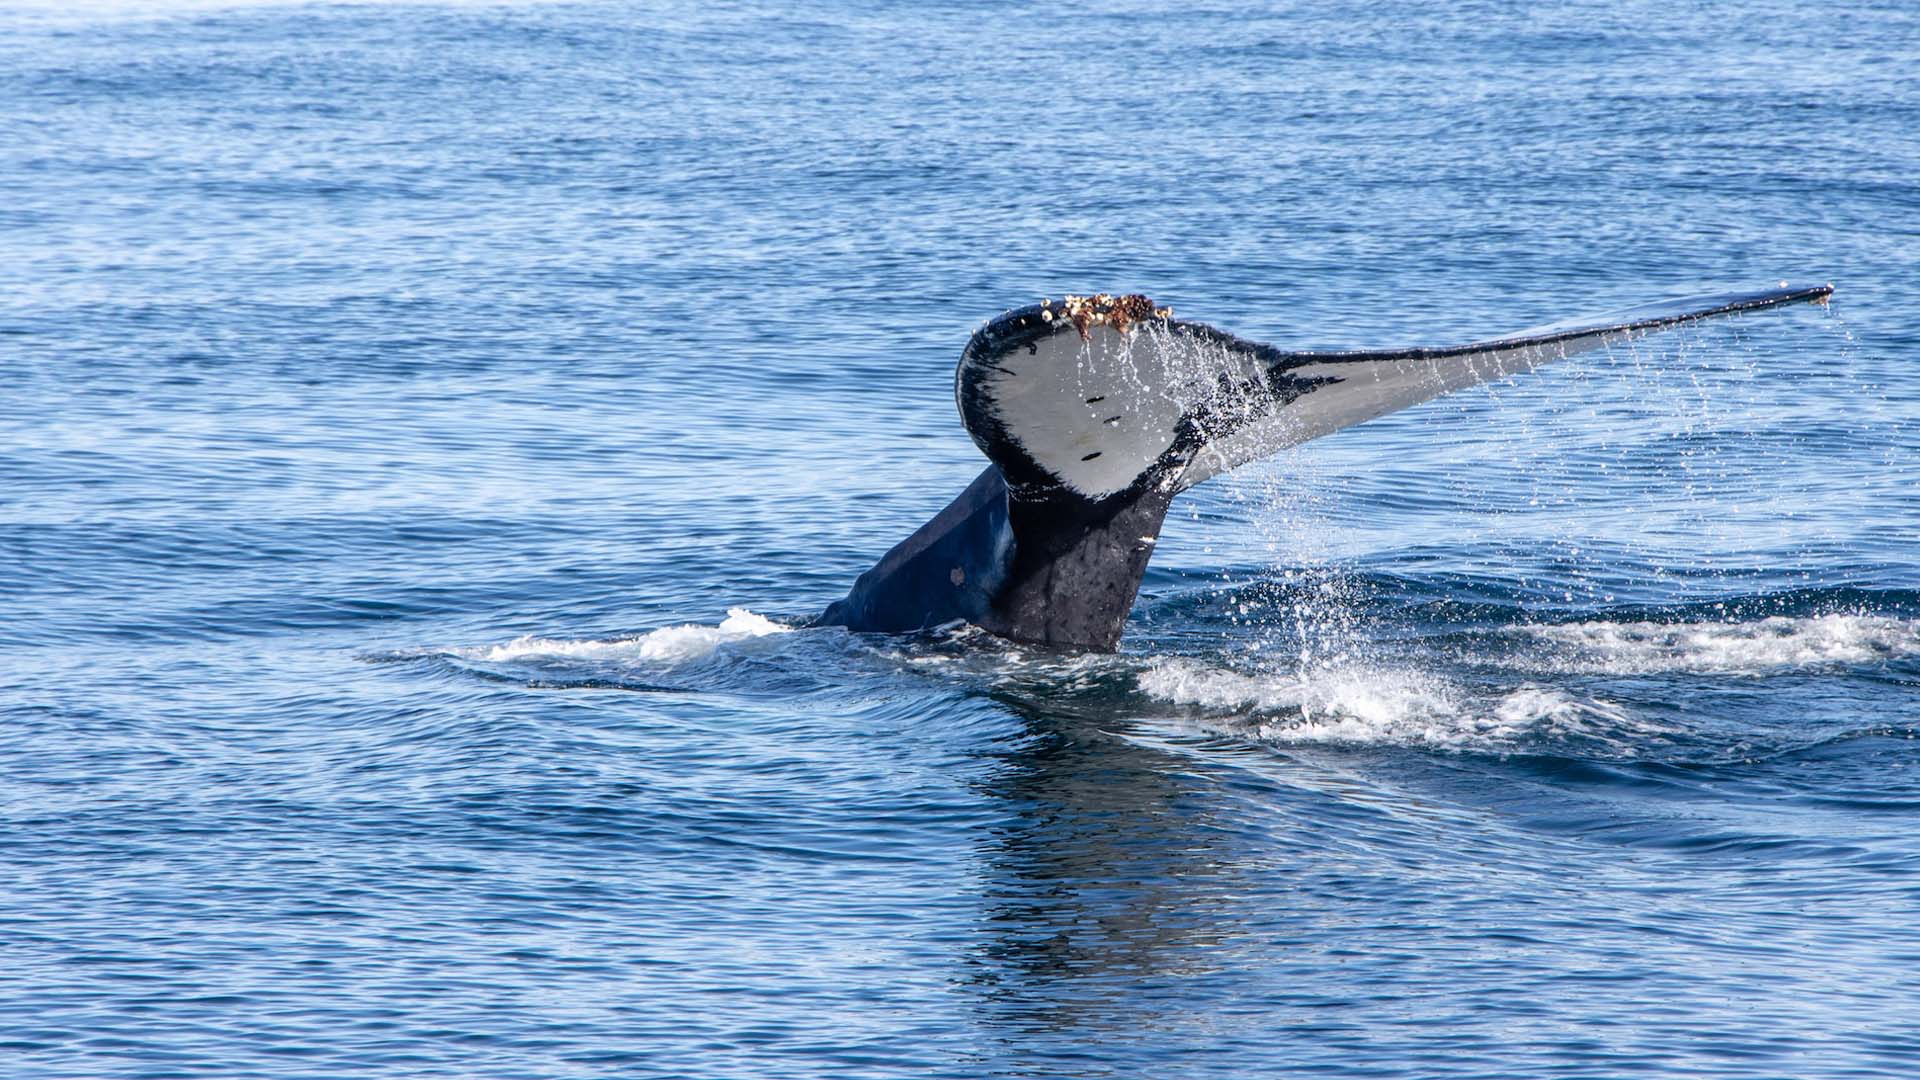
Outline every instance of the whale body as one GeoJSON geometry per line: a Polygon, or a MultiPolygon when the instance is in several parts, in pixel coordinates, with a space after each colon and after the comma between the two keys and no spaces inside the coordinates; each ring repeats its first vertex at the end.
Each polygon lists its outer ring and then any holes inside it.
{"type": "Polygon", "coordinates": [[[1067,649],[1110,651],[1116,647],[1173,498],[1202,481],[1263,456],[1453,391],[1526,371],[1559,359],[1700,320],[1802,302],[1826,302],[1832,286],[1792,288],[1681,298],[1464,345],[1363,351],[1285,351],[1178,318],[1139,295],[1070,297],[1008,311],[973,333],[956,370],[956,398],[965,428],[991,463],[950,505],[887,553],[814,622],[863,632],[912,632],[963,620],[1015,641],[1067,649]]]}

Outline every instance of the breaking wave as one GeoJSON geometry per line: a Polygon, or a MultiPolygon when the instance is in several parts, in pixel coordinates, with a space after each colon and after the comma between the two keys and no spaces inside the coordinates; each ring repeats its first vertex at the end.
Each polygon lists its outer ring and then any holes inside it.
{"type": "Polygon", "coordinates": [[[744,608],[731,608],[726,619],[716,626],[689,624],[663,628],[629,638],[610,640],[563,640],[524,636],[503,645],[475,649],[468,658],[491,663],[549,659],[609,660],[619,662],[642,661],[664,664],[676,664],[702,659],[724,645],[785,632],[792,629],[744,608]]]}
{"type": "Polygon", "coordinates": [[[1840,664],[1864,664],[1920,655],[1920,621],[1873,615],[1837,613],[1806,617],[1775,616],[1752,621],[1681,623],[1595,621],[1523,628],[1521,634],[1559,649],[1553,667],[1564,672],[1626,675],[1677,672],[1753,675],[1788,669],[1840,664]]]}
{"type": "Polygon", "coordinates": [[[1760,677],[1920,658],[1920,620],[1854,612],[1700,622],[1588,621],[1555,625],[1517,625],[1469,635],[1464,652],[1456,644],[1428,656],[1416,641],[1387,646],[1355,640],[1358,650],[1298,663],[1221,665],[1187,657],[1153,659],[1136,673],[1138,691],[1160,701],[1194,711],[1209,729],[1281,744],[1327,743],[1384,744],[1502,752],[1555,748],[1635,754],[1656,745],[1700,740],[1715,720],[1664,716],[1659,722],[1615,702],[1605,683],[1565,676],[1635,677],[1648,675],[1760,677]],[[1501,638],[1521,643],[1517,650],[1493,645],[1501,638]]]}
{"type": "Polygon", "coordinates": [[[1300,672],[1240,672],[1182,659],[1156,661],[1138,676],[1141,692],[1172,704],[1236,712],[1235,732],[1278,743],[1343,743],[1417,745],[1453,749],[1513,749],[1521,742],[1545,737],[1584,739],[1612,745],[1631,735],[1660,731],[1607,701],[1579,698],[1554,688],[1526,686],[1495,694],[1477,694],[1426,672],[1365,664],[1316,666],[1300,672]]]}

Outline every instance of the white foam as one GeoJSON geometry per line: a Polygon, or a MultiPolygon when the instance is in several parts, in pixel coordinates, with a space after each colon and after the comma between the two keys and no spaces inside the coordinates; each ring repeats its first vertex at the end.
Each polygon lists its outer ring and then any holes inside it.
{"type": "Polygon", "coordinates": [[[1525,634],[1570,650],[1555,666],[1564,671],[1609,674],[1684,672],[1757,675],[1777,670],[1835,664],[1864,664],[1920,654],[1920,621],[1856,614],[1830,614],[1810,617],[1770,617],[1754,621],[1674,624],[1647,622],[1592,622],[1525,628],[1525,634]]]}
{"type": "Polygon", "coordinates": [[[1360,663],[1336,662],[1292,672],[1244,672],[1206,666],[1186,659],[1158,660],[1137,677],[1142,692],[1175,704],[1239,712],[1233,732],[1280,743],[1354,743],[1490,749],[1511,748],[1525,738],[1541,735],[1578,736],[1613,741],[1621,732],[1649,729],[1607,702],[1578,700],[1558,690],[1526,686],[1491,699],[1476,696],[1429,673],[1360,663]]]}
{"type": "Polygon", "coordinates": [[[716,626],[690,624],[663,628],[630,638],[611,640],[561,640],[524,636],[504,645],[478,650],[475,658],[493,663],[544,658],[592,659],[622,661],[642,661],[671,664],[703,658],[725,644],[786,632],[791,629],[743,608],[731,608],[726,619],[716,626]]]}

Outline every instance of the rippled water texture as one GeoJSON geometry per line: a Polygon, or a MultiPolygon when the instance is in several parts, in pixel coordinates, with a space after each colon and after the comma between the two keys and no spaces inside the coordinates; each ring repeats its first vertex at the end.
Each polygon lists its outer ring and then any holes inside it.
{"type": "Polygon", "coordinates": [[[1676,4],[1286,5],[1261,13],[992,5],[12,6],[0,11],[0,1069],[6,1077],[1885,1077],[1920,1072],[1920,295],[1920,29],[1910,6],[1676,4]],[[893,639],[798,627],[980,469],[951,403],[951,368],[970,329],[1003,308],[1070,291],[1135,290],[1247,337],[1299,348],[1454,342],[1652,299],[1784,280],[1836,282],[1836,301],[1664,335],[1352,429],[1199,488],[1177,503],[1119,656],[1049,656],[966,631],[893,639]]]}

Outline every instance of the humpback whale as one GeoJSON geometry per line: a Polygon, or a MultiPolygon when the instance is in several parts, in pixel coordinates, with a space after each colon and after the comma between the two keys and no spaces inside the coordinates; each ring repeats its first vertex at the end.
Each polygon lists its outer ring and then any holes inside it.
{"type": "Polygon", "coordinates": [[[1196,484],[1260,457],[1453,391],[1526,371],[1559,359],[1705,319],[1802,302],[1825,303],[1832,286],[1790,287],[1747,293],[1685,297],[1463,345],[1360,351],[1286,351],[1174,316],[1139,294],[1070,296],[1008,311],[977,329],[963,350],[954,381],[963,426],[991,463],[953,502],[888,552],[814,622],[863,632],[912,632],[964,620],[1013,641],[1067,649],[1109,651],[1116,647],[1172,500],[1196,484]]]}

